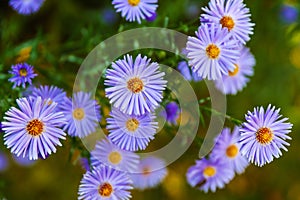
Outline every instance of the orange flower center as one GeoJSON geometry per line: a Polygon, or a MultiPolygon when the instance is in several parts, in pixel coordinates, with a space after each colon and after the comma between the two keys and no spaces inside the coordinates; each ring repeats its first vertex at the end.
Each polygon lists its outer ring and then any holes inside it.
{"type": "Polygon", "coordinates": [[[138,93],[142,91],[144,86],[143,81],[140,79],[136,77],[134,78],[130,78],[132,79],[128,80],[127,84],[127,88],[132,92],[134,93],[138,93]]]}
{"type": "Polygon", "coordinates": [[[150,168],[148,167],[144,167],[143,170],[143,175],[146,176],[150,174],[151,172],[150,168]]]}
{"type": "Polygon", "coordinates": [[[140,2],[140,0],[128,0],[128,3],[132,6],[137,6],[140,2]]]}
{"type": "Polygon", "coordinates": [[[272,141],[273,137],[273,133],[272,132],[269,128],[265,127],[263,127],[259,129],[256,133],[256,139],[259,143],[264,144],[268,144],[272,141]]]}
{"type": "Polygon", "coordinates": [[[226,151],[226,155],[231,158],[232,158],[236,157],[239,151],[238,147],[234,144],[230,145],[229,147],[227,147],[226,151]]]}
{"type": "Polygon", "coordinates": [[[224,29],[225,26],[230,32],[234,27],[235,25],[233,18],[232,20],[232,17],[229,16],[225,16],[220,19],[220,23],[224,29]]]}
{"type": "Polygon", "coordinates": [[[215,175],[216,173],[216,169],[215,168],[211,166],[207,166],[204,170],[203,172],[204,176],[209,177],[211,177],[215,175]]]}
{"type": "Polygon", "coordinates": [[[116,151],[114,151],[110,153],[108,157],[109,161],[114,164],[116,164],[120,163],[120,162],[122,159],[122,157],[120,153],[116,151]]]}
{"type": "Polygon", "coordinates": [[[218,57],[220,53],[220,49],[216,46],[217,45],[212,44],[208,45],[206,49],[206,53],[209,58],[214,59],[218,58],[218,57]]]}
{"type": "Polygon", "coordinates": [[[126,123],[126,127],[128,130],[129,131],[134,132],[139,126],[139,121],[137,120],[138,119],[133,118],[129,119],[126,123]]]}
{"type": "Polygon", "coordinates": [[[112,194],[113,190],[112,186],[110,185],[112,184],[106,183],[105,183],[101,185],[100,186],[98,190],[99,194],[103,197],[108,197],[112,194]]]}
{"type": "Polygon", "coordinates": [[[84,118],[85,114],[84,110],[81,108],[76,108],[73,112],[73,117],[78,120],[82,120],[84,118]]]}
{"type": "Polygon", "coordinates": [[[42,122],[37,119],[34,119],[32,120],[27,124],[26,129],[29,134],[33,136],[38,136],[42,133],[44,129],[44,125],[43,122],[42,122]]]}
{"type": "Polygon", "coordinates": [[[235,71],[229,71],[229,76],[235,76],[239,71],[239,67],[236,63],[235,65],[237,67],[233,70],[235,71]]]}
{"type": "Polygon", "coordinates": [[[26,69],[25,68],[21,68],[19,71],[19,75],[23,77],[27,76],[27,72],[28,73],[26,69]]]}

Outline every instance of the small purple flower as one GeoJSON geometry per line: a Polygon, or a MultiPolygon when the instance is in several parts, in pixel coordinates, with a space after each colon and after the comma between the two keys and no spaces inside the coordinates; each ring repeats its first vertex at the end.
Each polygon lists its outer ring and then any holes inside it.
{"type": "Polygon", "coordinates": [[[249,163],[246,158],[247,157],[242,156],[240,152],[240,146],[239,142],[240,138],[239,127],[236,126],[233,131],[231,135],[230,131],[231,132],[229,128],[224,128],[220,134],[216,139],[216,143],[214,147],[210,156],[211,160],[220,160],[220,162],[222,162],[229,163],[232,167],[235,172],[239,174],[244,173],[245,169],[249,164],[249,163]]]}
{"type": "Polygon", "coordinates": [[[177,120],[179,116],[180,112],[180,110],[178,104],[176,102],[172,101],[173,102],[170,102],[166,105],[165,110],[162,111],[161,115],[165,118],[168,123],[176,125],[177,124],[177,120]]]}
{"type": "Polygon", "coordinates": [[[281,149],[287,151],[287,148],[284,146],[289,146],[289,143],[284,140],[291,139],[287,134],[291,132],[292,124],[287,122],[288,118],[280,118],[283,116],[279,114],[280,108],[275,110],[275,106],[269,105],[266,111],[261,107],[254,108],[254,112],[247,111],[249,112],[245,116],[246,122],[242,123],[242,127],[240,130],[241,136],[240,141],[241,147],[240,152],[248,158],[249,162],[256,164],[254,165],[262,166],[267,163],[272,162],[274,157],[279,158],[282,154],[281,149]]]}
{"type": "Polygon", "coordinates": [[[40,87],[35,87],[31,89],[31,93],[30,96],[36,97],[40,96],[44,101],[48,101],[46,100],[50,99],[49,103],[56,102],[58,105],[56,109],[58,111],[60,110],[61,106],[61,105],[64,101],[66,97],[66,92],[62,89],[55,86],[49,86],[47,85],[43,86],[41,85],[40,87]]]}
{"type": "Polygon", "coordinates": [[[5,154],[2,152],[0,152],[0,172],[3,172],[7,170],[9,166],[9,162],[7,157],[6,154],[5,154]]]}
{"type": "Polygon", "coordinates": [[[5,114],[5,122],[2,122],[4,132],[4,144],[12,150],[10,151],[18,156],[28,157],[31,160],[36,160],[40,156],[45,159],[49,155],[56,152],[56,146],[63,146],[58,139],[65,139],[66,134],[59,128],[66,122],[62,112],[54,112],[57,105],[56,103],[49,104],[44,102],[40,97],[34,98],[30,97],[28,98],[21,98],[16,100],[19,108],[11,107],[5,114]]]}
{"type": "Polygon", "coordinates": [[[128,151],[123,150],[118,147],[110,142],[104,139],[96,143],[95,149],[91,152],[91,162],[92,166],[98,166],[102,164],[104,164],[108,166],[121,171],[130,172],[135,172],[139,163],[139,157],[136,153],[128,151]]]}
{"type": "Polygon", "coordinates": [[[117,12],[121,12],[121,16],[126,18],[126,20],[131,22],[136,21],[141,24],[141,20],[144,19],[151,17],[155,13],[158,6],[157,4],[158,0],[113,0],[112,3],[117,12]]]}
{"type": "Polygon", "coordinates": [[[215,82],[216,88],[217,88],[225,94],[230,94],[234,95],[239,91],[240,91],[246,86],[249,81],[248,77],[253,75],[253,68],[256,63],[254,56],[251,53],[249,48],[245,47],[244,46],[241,50],[241,54],[235,65],[235,69],[232,71],[230,71],[228,75],[224,75],[221,79],[217,79],[215,82]]]}
{"type": "Polygon", "coordinates": [[[166,176],[168,172],[167,173],[166,165],[165,161],[159,158],[155,157],[147,157],[142,159],[138,167],[138,169],[135,173],[131,173],[130,176],[133,181],[133,187],[142,190],[149,188],[152,188],[156,186],[163,181],[163,180],[166,176]]]}
{"type": "Polygon", "coordinates": [[[44,1],[45,0],[10,0],[9,3],[10,6],[16,11],[20,14],[27,15],[37,12],[40,8],[44,1]]]}
{"type": "Polygon", "coordinates": [[[84,175],[79,185],[78,198],[80,200],[128,200],[131,198],[131,194],[129,190],[133,190],[132,183],[127,174],[123,172],[114,169],[103,165],[95,168],[91,171],[87,171],[84,175]]]}
{"type": "Polygon", "coordinates": [[[88,171],[92,170],[90,168],[90,166],[88,158],[84,157],[81,157],[79,162],[80,162],[81,165],[84,170],[88,171]]]}
{"type": "Polygon", "coordinates": [[[14,65],[10,68],[12,68],[12,71],[8,71],[14,76],[9,79],[10,82],[14,83],[13,88],[14,88],[17,86],[23,85],[21,86],[24,88],[26,87],[26,83],[29,83],[30,86],[32,84],[32,80],[31,79],[38,75],[34,73],[33,67],[26,63],[20,63],[15,65],[14,65]]]}
{"type": "Polygon", "coordinates": [[[107,126],[106,128],[110,131],[108,136],[111,141],[120,148],[129,151],[145,150],[148,145],[150,141],[154,139],[154,134],[155,136],[158,123],[154,121],[155,117],[152,113],[147,113],[143,115],[138,116],[134,115],[128,115],[121,112],[117,109],[113,108],[111,112],[111,118],[107,118],[107,126]]]}
{"type": "Polygon", "coordinates": [[[156,21],[155,20],[157,17],[157,13],[154,12],[150,17],[146,17],[146,20],[150,22],[156,21]]]}
{"type": "Polygon", "coordinates": [[[197,37],[193,37],[189,36],[186,49],[189,66],[191,66],[193,71],[198,74],[198,76],[202,78],[206,78],[209,80],[215,80],[220,78],[224,75],[228,75],[229,71],[233,71],[235,69],[235,65],[238,58],[240,56],[239,45],[237,41],[233,39],[231,39],[231,35],[226,29],[221,27],[221,25],[205,24],[200,26],[196,34],[197,37]]]}
{"type": "Polygon", "coordinates": [[[133,57],[127,54],[124,58],[112,63],[112,69],[107,69],[106,79],[104,83],[107,87],[105,90],[106,95],[109,99],[111,104],[122,112],[127,114],[142,115],[148,112],[152,112],[156,108],[158,107],[162,99],[162,93],[166,86],[167,81],[163,80],[164,73],[159,71],[159,66],[157,62],[150,63],[151,59],[148,59],[146,56],[142,57],[139,53],[134,62],[133,57]]]}
{"type": "Polygon", "coordinates": [[[201,15],[200,19],[202,23],[211,23],[220,24],[222,27],[227,29],[231,33],[233,38],[244,44],[251,39],[249,35],[253,34],[253,27],[255,24],[251,22],[249,10],[243,2],[243,0],[211,0],[208,7],[203,8],[201,9],[207,13],[201,15]]]}
{"type": "Polygon", "coordinates": [[[97,127],[101,117],[100,114],[100,107],[96,101],[92,98],[90,93],[81,92],[73,93],[73,101],[69,98],[65,98],[64,102],[61,109],[63,112],[68,123],[64,125],[63,129],[67,131],[70,136],[76,136],[80,138],[83,138],[96,131],[96,127],[97,127]]]}
{"type": "Polygon", "coordinates": [[[233,178],[234,176],[234,172],[233,170],[228,163],[224,163],[219,161],[220,160],[208,160],[204,158],[200,159],[202,160],[197,160],[195,165],[190,167],[188,170],[187,175],[186,173],[188,183],[193,187],[195,187],[205,192],[206,194],[210,189],[210,191],[215,192],[217,188],[221,188],[220,189],[224,188],[226,184],[230,182],[233,178]]]}
{"type": "Polygon", "coordinates": [[[202,78],[198,76],[198,74],[192,71],[190,67],[189,67],[187,62],[185,61],[181,61],[180,63],[179,61],[177,68],[178,70],[183,76],[187,81],[193,81],[197,82],[202,80],[202,78]]]}
{"type": "Polygon", "coordinates": [[[297,20],[299,16],[299,9],[296,7],[292,5],[287,4],[283,4],[281,7],[280,13],[280,17],[282,21],[288,24],[290,24],[296,22],[297,22],[297,20]]]}

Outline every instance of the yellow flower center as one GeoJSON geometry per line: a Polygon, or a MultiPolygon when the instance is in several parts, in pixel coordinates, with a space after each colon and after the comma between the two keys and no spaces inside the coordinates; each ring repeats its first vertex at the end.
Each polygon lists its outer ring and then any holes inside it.
{"type": "Polygon", "coordinates": [[[216,169],[214,167],[210,166],[209,166],[205,168],[203,172],[204,176],[209,177],[211,177],[215,175],[216,173],[216,169]]]}
{"type": "Polygon", "coordinates": [[[143,175],[146,176],[150,174],[151,172],[150,168],[148,167],[144,167],[143,170],[143,175]]]}
{"type": "Polygon", "coordinates": [[[220,19],[220,23],[224,29],[225,26],[230,32],[234,27],[235,25],[233,18],[232,20],[232,17],[228,16],[224,16],[220,19]]]}
{"type": "Polygon", "coordinates": [[[212,44],[211,44],[207,46],[206,51],[207,56],[211,59],[215,59],[218,58],[219,54],[220,54],[220,50],[216,45],[212,44]]]}
{"type": "Polygon", "coordinates": [[[231,158],[232,158],[236,157],[239,151],[238,147],[234,144],[233,144],[229,146],[228,146],[226,150],[226,155],[231,158]]]}
{"type": "Polygon", "coordinates": [[[142,91],[144,86],[143,81],[140,79],[136,77],[135,78],[131,78],[131,79],[127,81],[127,87],[130,91],[134,93],[138,93],[142,91]]]}
{"type": "Polygon", "coordinates": [[[73,117],[78,120],[82,120],[84,118],[85,114],[84,110],[81,108],[76,108],[73,112],[73,117]]]}
{"type": "Polygon", "coordinates": [[[19,71],[19,75],[24,77],[27,76],[27,72],[28,73],[26,69],[25,68],[21,68],[19,71]]]}
{"type": "Polygon", "coordinates": [[[122,157],[120,153],[116,151],[114,151],[110,153],[108,157],[108,159],[111,163],[117,165],[115,164],[119,164],[122,159],[122,157]]]}
{"type": "Polygon", "coordinates": [[[40,136],[38,135],[42,134],[43,130],[44,130],[44,126],[43,122],[42,122],[37,119],[34,119],[32,120],[27,124],[26,129],[29,134],[33,136],[40,136]]]}
{"type": "Polygon", "coordinates": [[[129,119],[126,123],[126,127],[128,130],[129,131],[134,132],[139,126],[139,121],[137,120],[138,119],[133,118],[129,119]]]}
{"type": "Polygon", "coordinates": [[[273,137],[273,133],[272,132],[269,128],[265,127],[263,127],[259,129],[256,133],[256,139],[259,143],[264,144],[268,144],[272,141],[273,137]]]}
{"type": "Polygon", "coordinates": [[[106,182],[107,183],[103,183],[102,186],[101,184],[98,190],[98,193],[103,197],[108,197],[112,194],[113,190],[113,187],[110,185],[112,184],[110,184],[106,182]]]}
{"type": "Polygon", "coordinates": [[[229,76],[235,76],[239,71],[239,66],[236,64],[235,63],[236,69],[235,67],[234,71],[230,72],[232,71],[229,71],[229,76]]]}
{"type": "Polygon", "coordinates": [[[132,6],[137,6],[140,2],[140,0],[128,0],[128,3],[132,6]]]}

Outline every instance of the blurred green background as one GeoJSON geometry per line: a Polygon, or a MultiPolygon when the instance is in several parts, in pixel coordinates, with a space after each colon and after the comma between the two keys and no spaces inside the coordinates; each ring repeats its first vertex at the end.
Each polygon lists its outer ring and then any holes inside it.
{"type": "MultiPolygon", "coordinates": [[[[291,135],[292,139],[290,148],[281,158],[261,168],[252,165],[248,167],[245,173],[236,177],[225,188],[216,192],[207,194],[190,187],[185,180],[185,174],[189,166],[193,164],[197,156],[199,147],[195,142],[180,159],[168,167],[169,174],[162,184],[156,188],[143,191],[133,190],[133,199],[153,200],[174,199],[214,199],[218,200],[233,199],[300,200],[300,138],[298,134],[300,127],[300,32],[299,18],[293,23],[287,23],[280,18],[282,7],[286,2],[299,8],[300,2],[294,1],[244,0],[251,11],[252,19],[256,24],[254,34],[248,45],[256,58],[255,74],[246,88],[235,96],[228,96],[228,114],[242,121],[247,110],[253,110],[253,106],[266,106],[270,103],[282,108],[281,112],[284,116],[289,117],[294,126],[291,135]]],[[[78,68],[85,57],[95,46],[105,39],[121,31],[133,28],[149,26],[164,27],[177,30],[192,36],[199,25],[199,18],[202,6],[207,5],[207,0],[190,1],[186,0],[159,0],[158,17],[153,23],[145,21],[141,24],[127,22],[114,11],[111,1],[91,0],[46,0],[38,13],[28,16],[19,15],[8,6],[8,1],[0,0],[0,31],[1,37],[0,50],[1,90],[0,95],[1,101],[0,116],[7,110],[6,106],[13,103],[13,92],[9,93],[11,86],[4,77],[11,65],[21,61],[26,61],[34,66],[39,76],[35,79],[35,83],[52,84],[65,89],[70,96],[78,68]]],[[[10,153],[3,145],[3,137],[0,136],[0,150],[8,156],[8,168],[0,173],[0,199],[4,197],[9,200],[55,200],[77,199],[78,186],[84,172],[78,160],[79,149],[83,148],[78,141],[68,138],[55,154],[44,160],[40,160],[28,166],[22,166],[16,163],[10,153]]],[[[233,126],[231,122],[226,122],[227,126],[233,126]]],[[[106,109],[102,108],[103,114],[107,113],[106,109]]]]}

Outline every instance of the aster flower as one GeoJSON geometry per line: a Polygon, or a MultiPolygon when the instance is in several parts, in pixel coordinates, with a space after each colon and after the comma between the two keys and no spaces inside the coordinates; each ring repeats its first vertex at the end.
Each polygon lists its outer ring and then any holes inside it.
{"type": "Polygon", "coordinates": [[[5,122],[2,122],[4,134],[4,144],[12,150],[10,151],[18,156],[28,157],[31,160],[35,160],[39,158],[39,156],[45,159],[49,155],[56,152],[56,145],[61,146],[59,139],[65,139],[66,134],[58,127],[62,126],[66,121],[62,112],[54,112],[57,103],[48,104],[48,102],[44,103],[40,96],[36,98],[21,98],[16,100],[17,104],[19,108],[11,107],[5,114],[5,122]]]}
{"type": "Polygon", "coordinates": [[[23,85],[22,86],[24,89],[27,82],[30,86],[32,84],[32,80],[31,79],[38,75],[34,73],[33,67],[26,63],[21,63],[11,66],[12,70],[8,72],[10,73],[14,76],[8,80],[13,83],[14,83],[13,88],[14,88],[17,86],[23,85]]]}
{"type": "Polygon", "coordinates": [[[135,173],[131,173],[130,176],[133,182],[133,187],[142,190],[149,188],[152,188],[156,186],[163,181],[167,174],[168,173],[166,167],[165,169],[166,164],[165,161],[159,158],[151,156],[152,157],[147,157],[142,159],[138,167],[138,169],[135,173]]]}
{"type": "Polygon", "coordinates": [[[137,166],[139,162],[139,156],[133,152],[123,150],[118,147],[110,142],[104,139],[96,143],[95,149],[91,152],[91,164],[94,166],[98,166],[102,164],[104,164],[111,167],[116,169],[119,170],[127,172],[134,172],[137,168],[137,166]]]}
{"type": "Polygon", "coordinates": [[[59,110],[66,97],[66,92],[62,89],[55,86],[49,86],[47,85],[43,86],[41,85],[40,87],[36,87],[32,88],[30,92],[30,96],[36,97],[40,96],[42,99],[46,101],[46,100],[51,99],[50,103],[53,102],[59,103],[56,109],[57,110],[59,110]]]}
{"type": "Polygon", "coordinates": [[[186,47],[187,53],[188,62],[194,72],[198,74],[199,77],[206,78],[210,80],[215,80],[220,78],[224,75],[228,75],[229,71],[234,71],[236,62],[240,54],[238,42],[234,39],[230,39],[231,35],[226,29],[221,27],[221,25],[205,24],[200,26],[196,34],[197,37],[188,37],[187,48],[186,47]]]}
{"type": "Polygon", "coordinates": [[[141,20],[144,19],[152,17],[155,12],[156,12],[158,0],[113,0],[112,3],[117,12],[121,12],[121,16],[126,18],[126,20],[131,22],[136,21],[141,24],[141,20]]]}
{"type": "Polygon", "coordinates": [[[227,29],[231,34],[232,32],[232,37],[238,41],[243,44],[250,40],[250,36],[249,35],[253,34],[253,27],[255,24],[251,22],[249,10],[243,2],[243,0],[211,0],[208,7],[202,8],[206,13],[201,15],[200,19],[202,23],[208,23],[206,22],[218,24],[227,29]]]}
{"type": "Polygon", "coordinates": [[[27,15],[37,12],[40,8],[44,1],[45,0],[10,0],[9,3],[10,6],[20,14],[27,15]]]}
{"type": "Polygon", "coordinates": [[[91,171],[87,171],[84,175],[80,183],[78,194],[79,195],[78,199],[81,200],[127,200],[131,198],[130,190],[134,188],[130,185],[132,185],[132,181],[131,181],[126,173],[122,172],[106,166],[102,165],[95,168],[91,171]]]}
{"type": "Polygon", "coordinates": [[[202,78],[198,76],[198,74],[192,71],[191,70],[186,61],[181,61],[180,63],[179,61],[177,68],[179,72],[180,72],[187,81],[193,81],[197,82],[202,80],[202,78]]]}
{"type": "Polygon", "coordinates": [[[180,112],[180,110],[178,104],[176,102],[172,101],[173,102],[170,102],[166,105],[165,110],[162,111],[161,115],[165,118],[168,123],[176,125],[177,123],[176,119],[177,120],[178,119],[180,112]]]}
{"type": "Polygon", "coordinates": [[[281,149],[287,151],[286,145],[287,147],[290,144],[284,140],[291,139],[287,134],[291,132],[292,124],[287,122],[288,118],[280,118],[283,116],[279,114],[280,109],[275,109],[275,106],[269,105],[266,111],[261,107],[254,108],[254,112],[249,111],[245,117],[246,121],[242,124],[242,128],[240,130],[241,136],[240,141],[241,147],[240,152],[248,158],[249,162],[256,164],[254,165],[262,166],[267,163],[272,162],[274,157],[279,158],[282,154],[281,149]]]}
{"type": "Polygon", "coordinates": [[[84,157],[81,157],[79,161],[82,168],[83,169],[87,171],[90,171],[91,170],[88,158],[84,157]]]}
{"type": "Polygon", "coordinates": [[[132,56],[126,54],[124,58],[112,63],[112,69],[107,69],[106,79],[104,83],[108,87],[105,89],[106,95],[109,99],[111,104],[122,112],[127,114],[142,115],[147,112],[151,112],[158,106],[162,99],[162,93],[166,86],[167,81],[163,80],[164,73],[158,70],[159,66],[157,62],[150,63],[151,60],[146,57],[142,57],[139,53],[134,62],[132,56]]]}
{"type": "Polygon", "coordinates": [[[289,24],[296,22],[297,22],[297,21],[299,17],[299,10],[296,6],[284,3],[284,4],[281,5],[280,13],[280,17],[283,22],[289,24]]]}
{"type": "Polygon", "coordinates": [[[228,163],[224,163],[219,161],[220,160],[208,160],[204,158],[200,159],[202,160],[197,160],[195,165],[190,167],[188,170],[187,175],[186,173],[188,183],[193,187],[195,187],[205,192],[205,193],[209,191],[215,192],[217,188],[221,189],[225,187],[226,184],[230,182],[233,178],[234,176],[234,172],[233,170],[228,163]]]}
{"type": "Polygon", "coordinates": [[[240,127],[236,126],[233,131],[231,135],[230,131],[231,132],[229,128],[224,128],[220,134],[216,139],[216,143],[214,147],[210,156],[211,159],[220,160],[220,162],[225,162],[230,164],[235,172],[239,174],[244,173],[245,169],[249,164],[249,163],[246,158],[247,157],[242,156],[240,152],[240,146],[239,142],[240,138],[239,128],[240,127]]]}
{"type": "Polygon", "coordinates": [[[234,95],[239,91],[240,91],[246,86],[249,81],[249,80],[248,76],[252,76],[253,74],[253,68],[256,62],[254,57],[251,53],[249,49],[250,48],[244,47],[241,50],[241,54],[235,65],[236,65],[235,69],[232,71],[230,71],[228,75],[226,75],[222,76],[222,78],[215,81],[216,88],[217,88],[225,94],[230,94],[234,95]]]}
{"type": "Polygon", "coordinates": [[[67,131],[70,136],[77,136],[81,138],[85,137],[92,133],[96,131],[96,127],[98,126],[98,122],[100,119],[100,107],[95,100],[91,98],[91,93],[86,93],[81,91],[73,94],[73,101],[69,98],[65,98],[64,102],[61,109],[66,117],[68,123],[64,125],[63,129],[67,131]]]}
{"type": "Polygon", "coordinates": [[[154,139],[154,134],[155,136],[158,123],[154,121],[155,115],[148,113],[139,116],[133,115],[128,115],[121,112],[117,109],[113,108],[111,112],[111,118],[107,118],[107,126],[106,128],[110,131],[108,136],[111,141],[120,148],[128,151],[132,151],[143,150],[147,147],[149,142],[154,139]]]}

